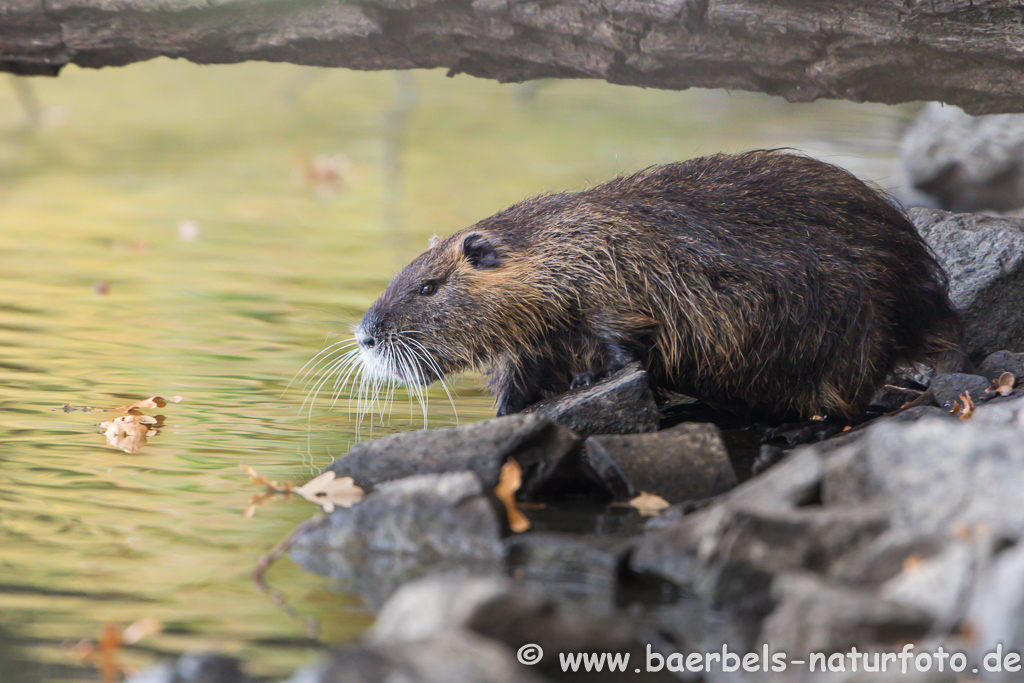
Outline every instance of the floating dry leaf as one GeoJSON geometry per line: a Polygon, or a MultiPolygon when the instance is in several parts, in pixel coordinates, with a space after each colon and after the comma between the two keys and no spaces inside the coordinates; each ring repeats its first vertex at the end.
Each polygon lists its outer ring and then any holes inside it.
{"type": "Polygon", "coordinates": [[[138,414],[129,414],[98,424],[104,432],[108,445],[130,454],[138,453],[147,442],[147,438],[156,434],[156,429],[162,422],[161,418],[138,414]]]}
{"type": "Polygon", "coordinates": [[[247,518],[253,516],[257,507],[279,496],[289,497],[293,493],[297,493],[309,501],[321,506],[325,512],[331,513],[335,507],[349,507],[361,501],[364,495],[363,489],[355,485],[351,477],[337,478],[335,471],[327,471],[298,488],[289,482],[279,482],[268,480],[249,466],[241,463],[240,468],[246,471],[253,483],[266,487],[262,494],[254,494],[242,515],[247,518]]]}
{"type": "Polygon", "coordinates": [[[522,469],[518,462],[510,458],[501,468],[498,482],[494,489],[494,494],[503,504],[506,510],[510,528],[513,533],[521,533],[531,528],[531,521],[516,507],[515,494],[522,484],[522,469]]]}
{"type": "Polygon", "coordinates": [[[294,486],[287,482],[280,484],[275,481],[271,481],[258,474],[254,468],[243,463],[239,466],[247,473],[254,484],[265,486],[265,491],[261,494],[254,494],[250,499],[249,503],[243,512],[243,517],[248,518],[253,516],[257,507],[281,495],[289,498],[294,486]]]}
{"type": "Polygon", "coordinates": [[[329,470],[299,487],[293,487],[291,490],[312,502],[321,506],[325,512],[330,513],[337,507],[349,507],[361,501],[364,495],[364,490],[355,484],[352,477],[338,477],[334,471],[329,470]]]}
{"type": "Polygon", "coordinates": [[[146,409],[151,409],[162,408],[166,406],[168,402],[175,403],[182,401],[182,396],[177,396],[165,398],[158,396],[154,396],[149,398],[138,401],[130,405],[118,407],[112,410],[115,412],[128,412],[146,409]]]}
{"type": "Polygon", "coordinates": [[[640,495],[630,500],[628,504],[636,509],[644,516],[654,516],[659,514],[665,509],[670,507],[670,503],[659,495],[642,491],[640,495]]]}

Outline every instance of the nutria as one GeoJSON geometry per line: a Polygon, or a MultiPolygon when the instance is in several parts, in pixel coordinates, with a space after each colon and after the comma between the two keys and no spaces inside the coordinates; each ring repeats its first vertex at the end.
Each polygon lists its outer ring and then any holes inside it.
{"type": "Polygon", "coordinates": [[[439,241],[403,269],[365,315],[355,331],[364,372],[422,386],[467,368],[487,368],[499,415],[510,413],[640,360],[654,388],[687,394],[718,406],[776,419],[808,418],[817,415],[856,419],[898,362],[958,358],[959,321],[947,296],[947,278],[908,218],[883,194],[841,168],[810,158],[777,150],[715,155],[651,168],[582,191],[548,194],[528,199],[439,241]]]}

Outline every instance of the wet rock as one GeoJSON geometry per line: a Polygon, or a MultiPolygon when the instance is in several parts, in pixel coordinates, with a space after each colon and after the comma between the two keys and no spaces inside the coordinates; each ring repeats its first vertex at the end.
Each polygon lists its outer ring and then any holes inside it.
{"type": "Polygon", "coordinates": [[[547,680],[516,660],[514,652],[498,643],[466,631],[443,630],[416,641],[363,647],[357,645],[336,649],[323,661],[299,672],[285,683],[379,683],[386,680],[401,683],[542,683],[547,680]]]}
{"type": "Polygon", "coordinates": [[[297,534],[291,546],[292,558],[309,571],[354,582],[369,582],[364,589],[372,603],[403,582],[432,568],[459,563],[471,571],[496,566],[503,558],[502,538],[506,524],[503,511],[499,511],[472,471],[453,474],[421,475],[382,484],[353,508],[339,508],[321,520],[308,523],[297,534]]]}
{"type": "Polygon", "coordinates": [[[529,584],[538,584],[552,594],[573,596],[586,603],[592,612],[607,611],[611,609],[618,580],[618,568],[631,546],[626,539],[548,532],[535,532],[511,537],[506,541],[508,567],[511,575],[529,584]]]}
{"type": "Polygon", "coordinates": [[[966,351],[973,357],[983,356],[1000,349],[1024,350],[1024,293],[1024,220],[974,214],[956,214],[926,209],[913,209],[908,213],[918,230],[935,253],[950,276],[951,299],[964,318],[966,351]]]}
{"type": "Polygon", "coordinates": [[[252,683],[253,679],[244,673],[239,660],[233,657],[215,653],[189,653],[181,656],[175,661],[156,665],[128,678],[126,683],[252,683]]]}
{"type": "Polygon", "coordinates": [[[999,350],[986,357],[978,366],[978,373],[990,380],[998,379],[1004,372],[1010,372],[1019,380],[1024,378],[1024,352],[1016,353],[1004,350],[999,350]]]}
{"type": "Polygon", "coordinates": [[[992,395],[985,393],[991,384],[984,376],[958,373],[937,374],[931,382],[930,390],[935,401],[939,407],[950,410],[955,402],[963,403],[960,397],[964,394],[969,392],[970,398],[976,402],[985,400],[992,395]]]}
{"type": "Polygon", "coordinates": [[[545,415],[584,437],[594,434],[620,434],[658,431],[660,418],[659,410],[647,381],[647,373],[640,368],[639,363],[633,363],[607,378],[590,386],[581,387],[528,408],[524,412],[545,415]]]}
{"type": "Polygon", "coordinates": [[[523,468],[523,492],[528,494],[545,487],[551,488],[580,486],[584,476],[579,469],[578,458],[579,438],[565,427],[554,423],[547,416],[516,414],[470,424],[425,431],[404,432],[357,444],[347,453],[336,459],[327,469],[335,471],[339,476],[351,476],[357,485],[369,490],[385,482],[415,475],[473,471],[486,488],[493,488],[497,482],[501,466],[510,458],[515,458],[523,468]]]}
{"type": "Polygon", "coordinates": [[[657,494],[673,503],[711,497],[724,492],[736,485],[737,480],[719,430],[715,425],[699,423],[685,423],[676,427],[651,434],[589,437],[584,444],[584,462],[590,466],[617,498],[632,498],[644,491],[657,494]]]}

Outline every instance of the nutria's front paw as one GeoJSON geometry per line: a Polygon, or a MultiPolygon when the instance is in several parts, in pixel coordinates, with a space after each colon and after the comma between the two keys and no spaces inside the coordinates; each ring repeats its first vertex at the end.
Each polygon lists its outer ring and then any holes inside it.
{"type": "Polygon", "coordinates": [[[582,387],[586,387],[596,383],[608,375],[607,371],[601,370],[594,370],[577,374],[573,379],[570,385],[570,390],[576,389],[582,387]]]}

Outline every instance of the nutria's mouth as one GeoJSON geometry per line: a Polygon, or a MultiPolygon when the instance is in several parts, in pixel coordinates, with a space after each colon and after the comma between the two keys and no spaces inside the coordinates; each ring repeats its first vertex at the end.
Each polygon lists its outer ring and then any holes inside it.
{"type": "Polygon", "coordinates": [[[412,344],[398,337],[392,337],[385,341],[371,345],[360,344],[359,355],[365,375],[368,379],[396,380],[408,385],[428,386],[442,377],[436,363],[427,355],[425,350],[419,350],[412,344]]]}

